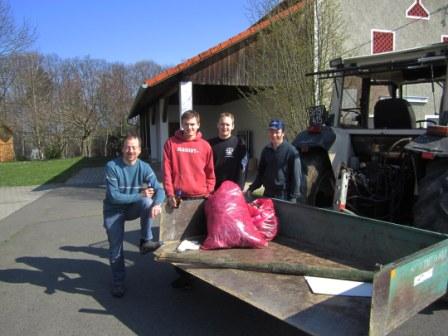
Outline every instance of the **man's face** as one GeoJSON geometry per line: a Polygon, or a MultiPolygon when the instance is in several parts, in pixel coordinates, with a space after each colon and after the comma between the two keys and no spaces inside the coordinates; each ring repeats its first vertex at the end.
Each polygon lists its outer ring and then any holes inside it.
{"type": "Polygon", "coordinates": [[[182,121],[182,125],[184,137],[185,139],[190,140],[195,139],[200,125],[195,117],[188,119],[183,119],[182,121]]]}
{"type": "Polygon", "coordinates": [[[132,165],[136,162],[141,152],[141,147],[138,139],[136,138],[130,138],[125,141],[122,148],[123,159],[127,164],[132,165]]]}
{"type": "Polygon", "coordinates": [[[226,139],[230,137],[234,128],[234,124],[231,118],[229,117],[221,117],[219,120],[217,127],[218,129],[218,134],[219,138],[224,139],[226,139]]]}
{"type": "Polygon", "coordinates": [[[285,133],[284,132],[282,129],[269,129],[269,138],[273,146],[276,147],[280,145],[284,140],[285,133]]]}

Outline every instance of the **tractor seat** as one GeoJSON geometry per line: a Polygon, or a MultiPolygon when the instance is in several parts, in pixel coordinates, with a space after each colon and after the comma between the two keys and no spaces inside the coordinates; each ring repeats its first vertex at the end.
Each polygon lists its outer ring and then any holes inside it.
{"type": "Polygon", "coordinates": [[[390,98],[388,99],[379,100],[375,105],[374,110],[374,128],[379,129],[411,129],[416,127],[415,116],[411,106],[407,100],[400,98],[390,98]]]}

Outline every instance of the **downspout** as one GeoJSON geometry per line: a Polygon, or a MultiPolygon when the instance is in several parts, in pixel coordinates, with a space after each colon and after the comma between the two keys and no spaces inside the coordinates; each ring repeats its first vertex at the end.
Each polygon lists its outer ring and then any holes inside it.
{"type": "MultiPolygon", "coordinates": [[[[314,50],[313,54],[314,58],[314,71],[315,73],[319,71],[320,65],[320,12],[321,0],[314,0],[313,10],[314,14],[314,20],[313,25],[314,29],[313,50],[314,50]]],[[[314,93],[315,105],[320,105],[320,84],[319,80],[317,76],[313,76],[314,86],[314,93]]]]}

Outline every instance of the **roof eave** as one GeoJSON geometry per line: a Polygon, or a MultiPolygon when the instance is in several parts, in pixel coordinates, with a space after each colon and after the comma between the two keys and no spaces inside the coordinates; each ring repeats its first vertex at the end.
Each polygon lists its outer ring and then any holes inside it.
{"type": "Polygon", "coordinates": [[[140,110],[145,102],[143,101],[150,88],[152,89],[149,95],[156,95],[159,90],[152,91],[162,83],[176,79],[181,78],[184,71],[205,61],[239,44],[244,42],[253,37],[261,31],[268,27],[274,22],[300,10],[306,1],[299,1],[287,9],[286,9],[250,27],[244,31],[217,45],[173,67],[168,69],[153,77],[146,80],[139,90],[133,104],[129,114],[128,119],[132,118],[139,114],[140,110]]]}
{"type": "Polygon", "coordinates": [[[140,110],[143,99],[149,88],[149,86],[145,83],[140,86],[138,90],[137,94],[129,113],[128,118],[129,119],[130,119],[140,114],[139,111],[140,110]]]}

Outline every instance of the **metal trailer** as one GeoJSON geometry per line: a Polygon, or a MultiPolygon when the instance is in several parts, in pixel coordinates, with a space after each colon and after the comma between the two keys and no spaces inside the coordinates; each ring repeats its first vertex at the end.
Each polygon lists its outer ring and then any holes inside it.
{"type": "Polygon", "coordinates": [[[341,213],[335,211],[275,200],[275,205],[280,224],[278,236],[265,249],[229,249],[209,251],[202,250],[179,253],[175,250],[182,239],[204,237],[206,229],[203,201],[184,201],[179,208],[174,210],[167,207],[162,215],[160,226],[160,238],[166,243],[155,252],[157,261],[170,262],[198,278],[311,335],[385,335],[446,293],[448,274],[448,235],[341,213]],[[370,277],[373,282],[372,297],[359,297],[313,294],[306,283],[304,276],[309,274],[362,280],[370,277]],[[258,271],[267,264],[298,266],[299,275],[281,274],[275,267],[269,271],[258,271]]]}

